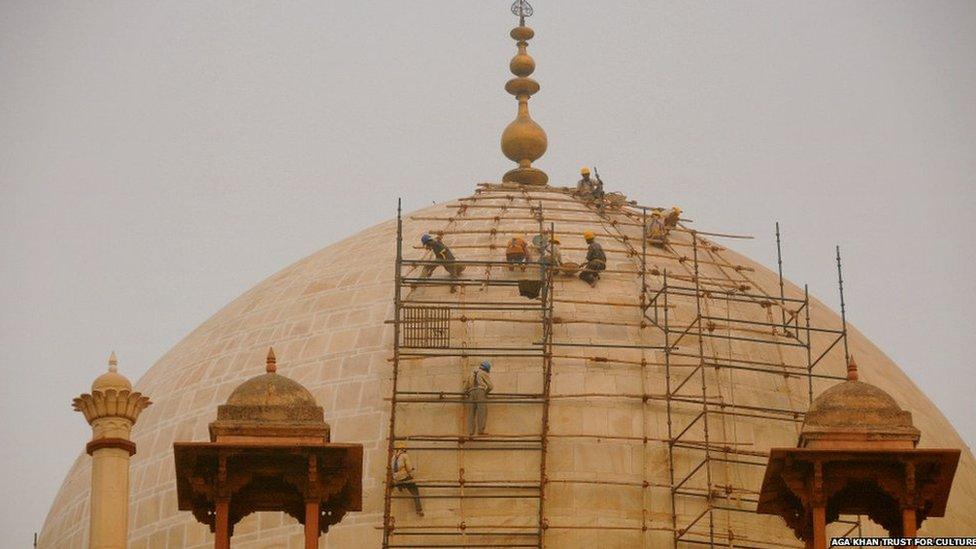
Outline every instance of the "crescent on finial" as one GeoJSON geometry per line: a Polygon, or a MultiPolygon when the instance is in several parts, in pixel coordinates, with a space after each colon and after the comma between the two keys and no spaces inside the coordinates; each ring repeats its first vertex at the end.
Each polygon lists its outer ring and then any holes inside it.
{"type": "Polygon", "coordinates": [[[515,0],[511,7],[511,12],[520,18],[520,25],[524,26],[524,19],[533,15],[534,11],[532,7],[527,0],[515,0]]]}

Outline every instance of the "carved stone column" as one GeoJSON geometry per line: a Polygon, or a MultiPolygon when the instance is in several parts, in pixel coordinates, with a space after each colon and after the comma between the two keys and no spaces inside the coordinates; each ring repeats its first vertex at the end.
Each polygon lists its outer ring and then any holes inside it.
{"type": "Polygon", "coordinates": [[[130,439],[131,430],[142,410],[151,404],[149,398],[133,391],[130,382],[118,372],[114,352],[109,359],[109,371],[96,379],[93,383],[91,393],[85,393],[74,399],[73,404],[74,409],[83,413],[92,428],[93,436],[86,449],[92,460],[92,475],[90,517],[90,549],[125,549],[127,545],[129,482],[129,459],[136,451],[136,446],[130,439]]]}

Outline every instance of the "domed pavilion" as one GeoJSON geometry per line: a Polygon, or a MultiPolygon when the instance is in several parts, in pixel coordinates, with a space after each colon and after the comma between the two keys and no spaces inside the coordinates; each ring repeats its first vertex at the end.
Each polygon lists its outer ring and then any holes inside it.
{"type": "Polygon", "coordinates": [[[865,516],[885,529],[890,536],[915,537],[920,524],[929,518],[943,516],[961,451],[957,449],[917,449],[921,434],[913,425],[911,413],[902,409],[890,395],[874,385],[860,381],[856,363],[850,358],[847,380],[832,387],[816,398],[807,412],[796,449],[775,448],[771,450],[757,511],[780,516],[810,548],[819,549],[827,547],[826,525],[839,520],[841,514],[865,516]]]}

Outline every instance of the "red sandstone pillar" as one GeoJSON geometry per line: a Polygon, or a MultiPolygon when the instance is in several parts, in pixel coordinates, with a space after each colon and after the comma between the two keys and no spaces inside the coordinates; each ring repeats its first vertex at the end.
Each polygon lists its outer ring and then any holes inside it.
{"type": "Polygon", "coordinates": [[[916,524],[916,510],[912,507],[903,509],[903,537],[914,537],[917,535],[916,524]]]}
{"type": "Polygon", "coordinates": [[[320,513],[319,501],[306,501],[305,524],[305,549],[318,549],[319,545],[319,511],[320,513]]]}
{"type": "Polygon", "coordinates": [[[813,507],[812,513],[813,547],[815,549],[826,549],[827,545],[826,538],[826,520],[825,505],[821,504],[813,507]]]}
{"type": "Polygon", "coordinates": [[[229,500],[221,499],[216,502],[215,525],[215,549],[230,549],[229,511],[229,500]]]}

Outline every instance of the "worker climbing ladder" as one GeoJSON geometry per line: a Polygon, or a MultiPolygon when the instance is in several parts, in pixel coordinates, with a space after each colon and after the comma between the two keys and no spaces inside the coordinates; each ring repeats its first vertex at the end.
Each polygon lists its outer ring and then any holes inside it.
{"type": "MultiPolygon", "coordinates": [[[[386,485],[384,503],[383,547],[542,547],[543,509],[551,345],[551,273],[539,261],[516,276],[500,276],[510,263],[489,258],[453,262],[464,269],[458,277],[424,276],[423,269],[439,264],[433,259],[405,257],[402,215],[398,207],[393,325],[394,329],[386,485]],[[498,379],[488,398],[488,432],[482,435],[468,433],[458,411],[469,405],[459,380],[482,361],[494,363],[498,379]],[[391,465],[397,451],[409,453],[419,474],[413,479],[426,512],[421,517],[404,501],[415,496],[397,487],[391,465]],[[491,511],[491,519],[464,517],[472,504],[491,511]],[[492,329],[500,324],[519,327],[511,330],[492,329]],[[506,334],[505,338],[485,336],[496,332],[506,334]],[[537,422],[519,422],[527,417],[537,418],[537,422]],[[453,286],[461,289],[456,294],[447,290],[453,286]],[[519,430],[520,423],[535,423],[519,430]],[[514,383],[516,390],[505,390],[514,383]]],[[[539,240],[546,242],[540,207],[538,215],[539,240]]]]}

